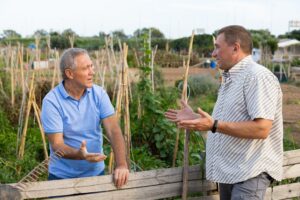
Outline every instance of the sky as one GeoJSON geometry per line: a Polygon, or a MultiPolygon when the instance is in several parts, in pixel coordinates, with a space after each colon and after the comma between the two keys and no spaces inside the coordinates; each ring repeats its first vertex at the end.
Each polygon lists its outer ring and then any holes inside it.
{"type": "Polygon", "coordinates": [[[166,37],[171,39],[190,36],[194,29],[197,33],[205,33],[210,34],[219,29],[225,26],[234,24],[241,25],[248,29],[267,29],[273,34],[277,36],[285,33],[289,31],[288,22],[291,20],[300,20],[300,0],[191,0],[85,0],[0,0],[0,35],[3,30],[12,29],[24,37],[32,35],[36,30],[43,29],[48,32],[53,31],[61,32],[66,29],[70,28],[81,36],[92,36],[97,35],[101,31],[108,33],[117,30],[123,30],[126,35],[132,35],[135,30],[146,27],[155,27],[162,31],[166,37]]]}

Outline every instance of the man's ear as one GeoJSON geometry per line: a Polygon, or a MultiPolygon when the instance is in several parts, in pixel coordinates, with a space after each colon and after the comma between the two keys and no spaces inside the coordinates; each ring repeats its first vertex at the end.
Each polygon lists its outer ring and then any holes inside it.
{"type": "Polygon", "coordinates": [[[236,42],[235,43],[233,47],[233,51],[234,53],[238,53],[240,50],[240,43],[236,42]]]}
{"type": "Polygon", "coordinates": [[[68,68],[66,69],[65,70],[65,75],[66,75],[68,79],[73,79],[73,73],[72,69],[68,68]]]}

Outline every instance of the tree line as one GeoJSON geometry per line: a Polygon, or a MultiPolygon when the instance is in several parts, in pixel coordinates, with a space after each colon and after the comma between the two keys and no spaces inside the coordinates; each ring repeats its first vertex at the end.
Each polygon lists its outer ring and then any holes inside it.
{"type": "MultiPolygon", "coordinates": [[[[184,37],[176,39],[170,39],[166,38],[163,32],[154,27],[138,29],[131,35],[126,35],[123,30],[117,30],[107,33],[100,31],[97,35],[86,37],[79,36],[76,32],[69,28],[61,32],[53,31],[48,32],[43,29],[37,30],[29,37],[22,37],[20,34],[13,30],[3,30],[0,36],[0,44],[4,45],[11,44],[13,45],[19,42],[27,46],[34,44],[35,38],[37,36],[41,37],[40,48],[46,48],[47,46],[46,40],[42,38],[51,37],[51,48],[61,49],[65,49],[70,47],[69,37],[75,37],[74,47],[84,48],[90,50],[95,50],[105,46],[105,38],[108,37],[114,38],[114,47],[118,50],[118,38],[121,42],[125,42],[132,48],[137,47],[141,40],[143,35],[151,30],[151,41],[152,47],[156,46],[160,50],[170,50],[178,52],[181,51],[188,51],[189,37],[184,37]]],[[[251,32],[253,39],[253,46],[256,48],[262,48],[267,47],[273,54],[278,47],[277,44],[279,39],[286,38],[296,39],[300,40],[300,30],[294,30],[281,35],[277,37],[272,34],[267,30],[248,30],[251,32]]],[[[213,35],[209,34],[203,34],[195,35],[194,44],[194,51],[204,56],[209,56],[214,47],[212,37],[216,34],[217,30],[213,35]]]]}

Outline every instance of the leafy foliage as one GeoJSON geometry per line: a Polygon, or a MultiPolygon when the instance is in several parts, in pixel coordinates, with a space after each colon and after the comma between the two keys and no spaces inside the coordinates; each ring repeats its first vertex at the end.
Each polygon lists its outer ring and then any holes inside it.
{"type": "Polygon", "coordinates": [[[132,113],[131,118],[132,117],[131,121],[135,122],[132,126],[133,131],[132,135],[134,144],[133,146],[138,147],[148,146],[150,151],[150,155],[155,155],[162,159],[167,161],[171,161],[174,146],[174,142],[176,133],[176,128],[166,120],[164,116],[164,111],[168,108],[166,107],[176,103],[175,102],[174,93],[164,93],[162,96],[162,91],[167,92],[163,90],[159,90],[153,91],[151,85],[150,76],[151,70],[150,66],[151,58],[151,51],[147,33],[142,37],[144,38],[143,49],[144,54],[143,59],[143,64],[141,67],[141,71],[140,80],[137,85],[136,89],[138,94],[135,97],[134,102],[131,113],[132,113]],[[163,96],[170,96],[168,98],[163,99],[163,96]],[[142,113],[139,116],[138,113],[142,113]]]}
{"type": "Polygon", "coordinates": [[[191,96],[207,95],[212,94],[216,94],[217,90],[218,90],[219,84],[217,80],[216,80],[212,77],[208,75],[202,74],[198,74],[200,75],[194,75],[189,77],[188,82],[191,92],[191,96]]]}
{"type": "Polygon", "coordinates": [[[251,35],[253,40],[253,46],[256,48],[266,48],[266,47],[270,49],[273,55],[276,50],[277,50],[278,46],[276,37],[269,32],[271,31],[265,30],[250,30],[251,35]]]}

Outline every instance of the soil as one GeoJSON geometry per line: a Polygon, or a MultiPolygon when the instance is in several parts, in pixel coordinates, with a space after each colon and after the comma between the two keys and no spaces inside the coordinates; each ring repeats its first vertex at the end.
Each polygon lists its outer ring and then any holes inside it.
{"type": "Polygon", "coordinates": [[[288,130],[297,144],[300,145],[300,88],[293,85],[287,84],[281,84],[281,86],[283,94],[283,114],[284,126],[285,130],[288,130]]]}

